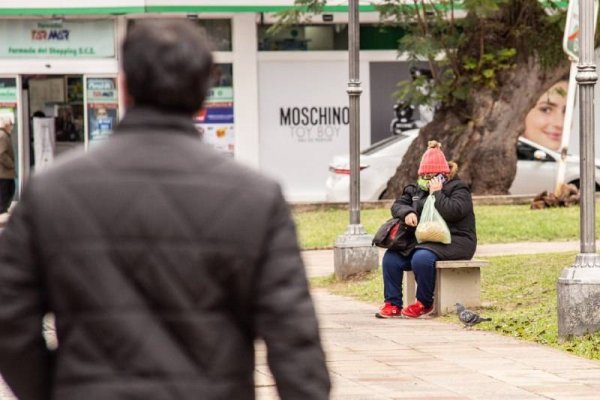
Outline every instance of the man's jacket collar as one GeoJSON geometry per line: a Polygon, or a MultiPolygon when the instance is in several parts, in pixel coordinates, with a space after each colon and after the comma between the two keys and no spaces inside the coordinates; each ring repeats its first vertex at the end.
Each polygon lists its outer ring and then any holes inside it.
{"type": "Polygon", "coordinates": [[[154,108],[144,107],[134,107],[127,110],[126,114],[115,129],[115,133],[142,132],[166,131],[187,134],[199,137],[199,132],[194,126],[192,117],[184,114],[171,112],[154,108]]]}

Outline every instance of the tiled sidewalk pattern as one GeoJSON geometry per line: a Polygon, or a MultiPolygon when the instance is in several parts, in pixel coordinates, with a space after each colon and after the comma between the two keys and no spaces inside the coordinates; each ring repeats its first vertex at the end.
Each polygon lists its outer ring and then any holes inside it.
{"type": "MultiPolygon", "coordinates": [[[[464,329],[460,326],[439,322],[434,319],[416,320],[401,319],[381,320],[374,318],[376,307],[350,299],[329,294],[324,290],[320,289],[313,292],[321,323],[322,336],[333,384],[332,399],[353,399],[376,400],[390,399],[439,400],[531,400],[535,399],[578,400],[600,400],[600,362],[585,360],[554,349],[482,331],[464,329]]],[[[261,346],[258,351],[257,390],[259,400],[278,399],[264,359],[265,349],[261,346]]]]}

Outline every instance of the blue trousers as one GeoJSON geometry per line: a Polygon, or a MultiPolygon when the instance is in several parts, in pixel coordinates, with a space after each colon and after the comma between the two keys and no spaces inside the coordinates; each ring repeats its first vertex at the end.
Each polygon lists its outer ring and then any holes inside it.
{"type": "Polygon", "coordinates": [[[384,292],[385,302],[394,304],[399,307],[403,307],[402,298],[402,284],[404,271],[413,271],[417,285],[416,297],[426,308],[433,304],[436,276],[435,262],[438,260],[438,256],[430,250],[422,249],[416,249],[408,256],[403,256],[397,252],[389,250],[385,252],[382,263],[384,286],[384,292]]]}

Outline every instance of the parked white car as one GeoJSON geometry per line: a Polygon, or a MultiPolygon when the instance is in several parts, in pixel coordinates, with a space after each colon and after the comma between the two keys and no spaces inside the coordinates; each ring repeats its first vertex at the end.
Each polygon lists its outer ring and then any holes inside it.
{"type": "MultiPolygon", "coordinates": [[[[361,201],[372,201],[380,199],[387,185],[388,181],[394,174],[409,146],[418,134],[418,128],[390,137],[378,142],[361,152],[360,159],[360,195],[361,201]]],[[[509,193],[519,195],[534,195],[546,190],[553,191],[556,181],[556,176],[560,154],[524,138],[520,137],[517,146],[517,172],[509,193]]],[[[333,202],[346,202],[349,198],[349,177],[350,171],[348,159],[348,155],[334,157],[329,166],[329,175],[326,182],[326,200],[333,202]]],[[[568,156],[565,181],[579,186],[579,158],[575,156],[568,156]]],[[[596,190],[600,189],[600,163],[596,160],[596,190]]]]}

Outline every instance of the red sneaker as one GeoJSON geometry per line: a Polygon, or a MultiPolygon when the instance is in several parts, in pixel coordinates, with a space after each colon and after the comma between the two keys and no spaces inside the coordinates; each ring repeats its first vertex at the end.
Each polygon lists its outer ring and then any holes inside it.
{"type": "Polygon", "coordinates": [[[384,303],[384,305],[380,308],[379,312],[374,315],[378,318],[390,318],[401,317],[402,308],[390,303],[384,303]]]}
{"type": "Polygon", "coordinates": [[[410,318],[418,318],[427,315],[433,311],[433,305],[429,307],[425,307],[421,302],[417,300],[416,302],[405,308],[401,312],[403,316],[410,318]]]}

